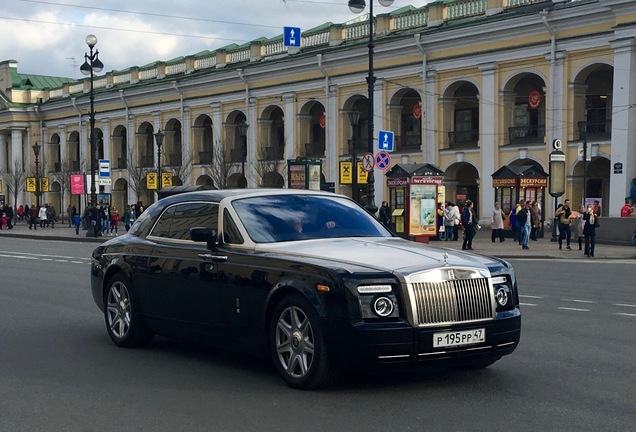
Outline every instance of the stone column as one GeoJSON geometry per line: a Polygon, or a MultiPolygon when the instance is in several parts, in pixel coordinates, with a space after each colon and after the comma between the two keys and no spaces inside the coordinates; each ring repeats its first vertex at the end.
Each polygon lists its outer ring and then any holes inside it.
{"type": "Polygon", "coordinates": [[[292,92],[293,93],[286,93],[282,96],[285,103],[284,112],[285,117],[284,120],[285,146],[283,155],[284,159],[293,159],[298,154],[297,149],[298,138],[296,135],[296,94],[292,92]]]}
{"type": "Polygon", "coordinates": [[[487,213],[484,211],[494,205],[495,195],[495,190],[492,186],[491,180],[491,176],[496,170],[496,163],[498,163],[498,156],[495,125],[499,123],[496,120],[496,108],[498,105],[498,93],[495,82],[496,63],[489,63],[478,66],[482,73],[482,91],[479,98],[481,107],[479,143],[481,148],[481,165],[482,167],[480,175],[481,179],[480,185],[481,197],[481,212],[483,216],[487,213]]]}
{"type": "Polygon", "coordinates": [[[602,203],[608,210],[609,216],[615,217],[620,216],[620,209],[624,202],[625,197],[629,195],[632,179],[636,178],[636,123],[636,109],[629,109],[636,99],[636,39],[631,37],[612,41],[611,46],[614,50],[614,73],[613,106],[618,108],[614,109],[612,121],[609,203],[602,203]],[[622,165],[622,170],[618,168],[622,165]]]}

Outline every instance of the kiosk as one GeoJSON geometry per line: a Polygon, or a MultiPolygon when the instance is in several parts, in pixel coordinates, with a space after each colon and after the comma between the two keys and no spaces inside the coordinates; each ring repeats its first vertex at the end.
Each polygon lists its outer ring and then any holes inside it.
{"type": "MultiPolygon", "coordinates": [[[[444,171],[431,164],[396,164],[386,174],[386,182],[389,193],[389,204],[392,209],[392,219],[391,224],[394,231],[398,236],[417,241],[428,242],[429,237],[434,237],[438,235],[437,218],[437,204],[440,198],[440,193],[443,189],[444,171]]],[[[445,198],[441,196],[441,203],[445,198]]]]}
{"type": "MultiPolygon", "coordinates": [[[[543,223],[545,219],[545,189],[547,185],[548,174],[543,171],[540,167],[529,165],[507,165],[502,167],[492,174],[492,185],[495,190],[495,201],[500,202],[502,210],[506,216],[509,216],[512,208],[521,200],[528,201],[532,201],[536,200],[541,210],[540,215],[540,225],[537,231],[537,236],[542,238],[544,235],[543,223]]],[[[511,228],[507,226],[507,231],[511,228]]]]}

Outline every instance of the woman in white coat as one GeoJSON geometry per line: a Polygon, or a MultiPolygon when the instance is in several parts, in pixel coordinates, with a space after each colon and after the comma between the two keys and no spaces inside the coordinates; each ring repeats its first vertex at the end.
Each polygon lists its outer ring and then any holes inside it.
{"type": "Polygon", "coordinates": [[[500,242],[504,242],[505,241],[503,233],[504,223],[504,217],[499,202],[496,202],[491,216],[491,228],[492,232],[491,237],[493,244],[495,241],[496,237],[498,237],[500,242]]]}
{"type": "Polygon", "coordinates": [[[39,208],[38,217],[40,221],[40,227],[43,228],[47,226],[47,218],[46,209],[46,205],[39,208]]]}

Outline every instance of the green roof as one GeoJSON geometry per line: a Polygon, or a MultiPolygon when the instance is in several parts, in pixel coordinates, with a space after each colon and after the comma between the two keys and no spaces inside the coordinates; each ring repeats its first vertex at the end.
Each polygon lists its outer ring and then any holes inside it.
{"type": "Polygon", "coordinates": [[[11,72],[12,88],[17,89],[35,89],[42,90],[52,88],[58,88],[63,86],[63,84],[75,82],[78,80],[71,78],[47,76],[31,74],[26,74],[18,73],[16,68],[11,68],[11,72]]]}

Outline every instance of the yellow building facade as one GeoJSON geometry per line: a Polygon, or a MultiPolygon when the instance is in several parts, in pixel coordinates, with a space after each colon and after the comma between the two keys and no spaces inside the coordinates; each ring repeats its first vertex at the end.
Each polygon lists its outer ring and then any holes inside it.
{"type": "MultiPolygon", "coordinates": [[[[488,219],[494,202],[501,201],[505,210],[520,199],[539,200],[547,220],[556,203],[548,194],[549,155],[556,139],[562,141],[566,162],[565,195],[576,205],[586,197],[600,200],[603,215],[617,216],[636,175],[636,2],[628,0],[568,1],[564,0],[454,0],[434,2],[422,8],[406,7],[375,17],[373,152],[379,151],[377,131],[394,131],[395,139],[390,165],[432,164],[444,171],[445,200],[456,202],[473,199],[481,219],[488,219]]],[[[281,37],[235,45],[94,77],[96,159],[110,160],[111,184],[99,186],[118,208],[139,200],[148,203],[157,199],[146,183],[147,172],[157,171],[156,131],[164,132],[161,169],[172,174],[173,184],[225,187],[289,187],[287,161],[302,158],[322,161],[321,183],[335,185],[335,191],[363,201],[366,190],[363,172],[356,187],[341,182],[342,164],[367,153],[368,17],[343,24],[320,26],[303,32],[301,49],[286,49],[281,37]],[[351,111],[359,112],[358,125],[351,125],[351,111]]],[[[89,81],[20,74],[15,60],[0,61],[0,176],[6,203],[31,204],[36,198],[25,190],[24,179],[34,176],[33,143],[42,144],[39,161],[50,188],[41,199],[63,210],[70,204],[85,207],[85,197],[71,195],[69,177],[72,173],[90,173],[89,81]]],[[[375,201],[391,200],[393,209],[401,205],[387,184],[384,170],[375,167],[375,201]]],[[[108,46],[98,47],[107,64],[108,46]]]]}

